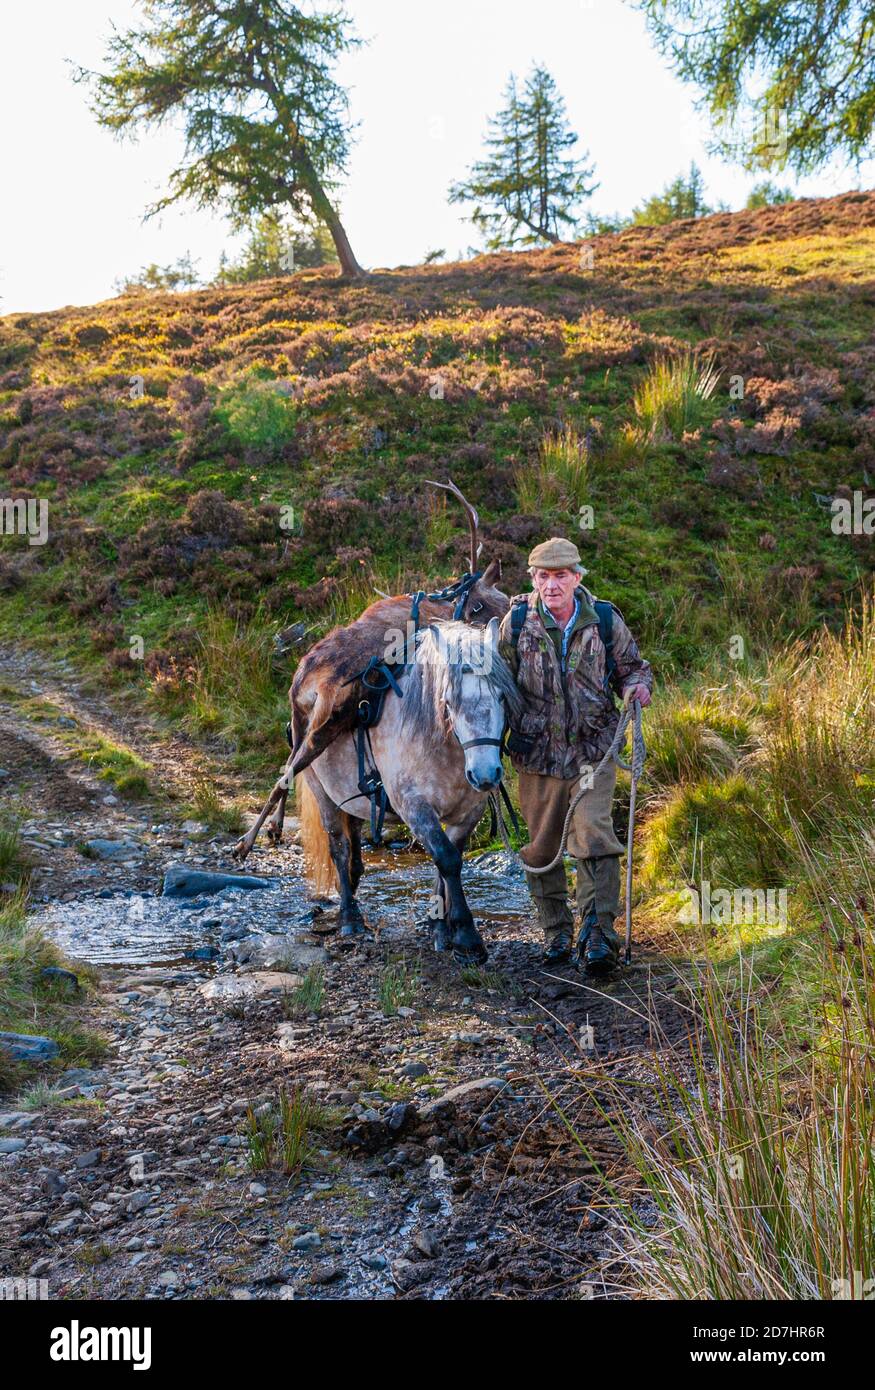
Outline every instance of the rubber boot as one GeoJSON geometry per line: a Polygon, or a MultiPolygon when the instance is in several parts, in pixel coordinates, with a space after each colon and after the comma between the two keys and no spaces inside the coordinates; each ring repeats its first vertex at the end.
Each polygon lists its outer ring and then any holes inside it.
{"type": "Polygon", "coordinates": [[[540,875],[526,873],[526,880],[539,921],[544,934],[545,948],[543,959],[544,965],[553,966],[566,964],[570,958],[574,927],[574,921],[568,900],[568,888],[564,865],[560,864],[546,874],[540,875]]]}
{"type": "Polygon", "coordinates": [[[617,966],[619,958],[620,940],[614,928],[614,921],[619,912],[620,882],[620,863],[618,855],[577,860],[577,903],[581,919],[581,927],[574,955],[575,965],[588,974],[607,974],[617,966]]]}

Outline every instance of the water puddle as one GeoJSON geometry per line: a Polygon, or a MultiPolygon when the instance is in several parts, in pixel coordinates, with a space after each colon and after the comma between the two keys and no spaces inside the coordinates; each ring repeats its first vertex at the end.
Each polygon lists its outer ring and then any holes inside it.
{"type": "MultiPolygon", "coordinates": [[[[179,961],[194,951],[202,951],[202,960],[222,951],[222,942],[252,932],[309,937],[314,921],[314,900],[301,874],[280,871],[275,884],[258,892],[233,890],[194,899],[167,898],[126,892],[81,897],[75,901],[50,903],[39,913],[37,921],[71,958],[95,965],[145,965],[179,961]]],[[[366,870],[357,894],[367,921],[390,940],[426,920],[429,901],[433,892],[434,869],[430,861],[416,852],[383,850],[366,855],[366,870]]],[[[503,851],[478,855],[466,862],[463,878],[467,898],[475,917],[488,926],[490,919],[525,916],[530,908],[523,874],[503,851]]],[[[266,875],[272,871],[266,864],[258,869],[266,875]]]]}

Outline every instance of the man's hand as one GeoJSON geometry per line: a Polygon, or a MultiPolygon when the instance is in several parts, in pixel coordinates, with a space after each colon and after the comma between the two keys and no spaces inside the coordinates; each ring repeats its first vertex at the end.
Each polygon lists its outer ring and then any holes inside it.
{"type": "Polygon", "coordinates": [[[637,699],[643,709],[651,703],[651,693],[647,686],[642,684],[637,684],[626,689],[623,698],[624,707],[628,707],[633,699],[637,699]]]}

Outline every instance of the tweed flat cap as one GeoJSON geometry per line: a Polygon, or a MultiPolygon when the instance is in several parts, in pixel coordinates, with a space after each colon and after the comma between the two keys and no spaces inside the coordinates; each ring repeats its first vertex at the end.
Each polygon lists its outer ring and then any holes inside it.
{"type": "Polygon", "coordinates": [[[534,548],[528,556],[529,567],[543,569],[560,569],[573,568],[581,564],[579,552],[573,542],[561,537],[552,537],[534,548]]]}

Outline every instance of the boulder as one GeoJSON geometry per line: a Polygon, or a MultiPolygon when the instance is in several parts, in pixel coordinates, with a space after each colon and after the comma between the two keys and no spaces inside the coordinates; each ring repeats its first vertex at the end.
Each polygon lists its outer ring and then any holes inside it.
{"type": "Polygon", "coordinates": [[[228,889],[263,889],[276,886],[277,880],[247,875],[195,870],[181,864],[169,865],[165,873],[162,892],[164,896],[184,898],[218,893],[228,889]]]}
{"type": "Polygon", "coordinates": [[[231,947],[231,953],[245,971],[273,970],[295,972],[306,972],[311,966],[327,963],[328,955],[323,947],[298,941],[293,938],[263,934],[255,934],[231,947]]]}
{"type": "Polygon", "coordinates": [[[104,861],[127,859],[132,855],[144,853],[143,847],[135,841],[127,839],[117,840],[95,838],[85,842],[85,851],[88,857],[104,861]]]}
{"type": "Polygon", "coordinates": [[[34,1061],[47,1060],[59,1055],[59,1045],[49,1038],[33,1035],[25,1035],[9,1032],[0,1032],[0,1047],[9,1052],[13,1060],[34,1061]]]}
{"type": "Polygon", "coordinates": [[[245,975],[219,975],[198,987],[204,999],[217,1004],[238,1002],[274,994],[279,995],[301,984],[303,977],[277,972],[255,972],[245,975]]]}
{"type": "Polygon", "coordinates": [[[422,1105],[420,1109],[420,1116],[424,1119],[441,1107],[450,1104],[456,1104],[481,1092],[487,1091],[498,1092],[507,1088],[508,1084],[506,1078],[496,1077],[484,1077],[467,1082],[453,1088],[441,1096],[433,1099],[422,1105]]]}

